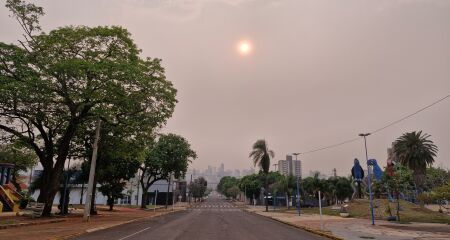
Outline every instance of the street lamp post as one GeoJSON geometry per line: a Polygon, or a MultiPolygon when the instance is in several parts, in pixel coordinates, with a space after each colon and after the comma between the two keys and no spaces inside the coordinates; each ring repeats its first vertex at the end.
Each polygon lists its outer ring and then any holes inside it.
{"type": "Polygon", "coordinates": [[[368,169],[368,179],[369,195],[370,203],[371,215],[372,225],[374,225],[374,216],[373,203],[373,199],[371,187],[371,175],[369,161],[368,157],[367,144],[366,137],[370,135],[370,133],[362,133],[358,135],[364,138],[365,150],[366,158],[366,162],[368,169]]]}
{"type": "MultiPolygon", "coordinates": [[[[301,213],[301,208],[300,199],[301,199],[299,187],[299,177],[296,173],[297,177],[296,175],[296,180],[297,196],[298,196],[297,203],[298,214],[300,217],[301,213]]],[[[298,158],[297,158],[300,153],[293,153],[293,156],[294,154],[297,162],[298,160],[298,158]]]]}

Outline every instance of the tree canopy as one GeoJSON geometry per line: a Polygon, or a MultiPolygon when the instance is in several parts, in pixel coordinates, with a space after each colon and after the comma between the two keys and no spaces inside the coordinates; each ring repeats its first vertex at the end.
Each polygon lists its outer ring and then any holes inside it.
{"type": "Polygon", "coordinates": [[[147,191],[154,182],[165,179],[168,180],[171,175],[176,178],[183,177],[187,171],[188,165],[191,161],[197,157],[195,151],[191,149],[189,142],[184,138],[175,134],[161,134],[158,140],[150,149],[147,149],[143,163],[140,167],[141,173],[140,181],[143,191],[143,196],[142,207],[145,207],[148,196],[147,191]]]}
{"type": "Polygon", "coordinates": [[[20,0],[6,0],[6,6],[23,29],[25,38],[19,45],[0,42],[0,128],[4,140],[20,142],[36,153],[43,167],[43,182],[38,201],[46,203],[43,215],[48,215],[58,186],[57,181],[61,173],[70,150],[70,145],[75,135],[85,124],[99,119],[114,125],[124,125],[128,127],[130,136],[138,132],[150,132],[163,125],[173,112],[176,101],[176,91],[166,78],[160,59],[141,58],[139,49],[126,29],[116,26],[89,27],[83,26],[70,26],[58,28],[46,33],[40,31],[39,19],[44,13],[42,8],[20,0]]]}
{"type": "Polygon", "coordinates": [[[12,182],[18,191],[22,190],[19,182],[18,181],[19,171],[26,171],[37,163],[37,159],[35,154],[31,151],[16,144],[11,144],[7,145],[0,145],[0,163],[10,163],[15,165],[12,172],[13,179],[12,177],[12,182]]]}
{"type": "Polygon", "coordinates": [[[412,132],[406,133],[399,137],[394,143],[393,151],[396,157],[400,163],[404,166],[406,166],[413,171],[414,179],[419,188],[422,188],[427,166],[431,166],[434,162],[438,149],[436,145],[429,139],[430,135],[426,134],[422,134],[422,131],[414,131],[412,132]]]}

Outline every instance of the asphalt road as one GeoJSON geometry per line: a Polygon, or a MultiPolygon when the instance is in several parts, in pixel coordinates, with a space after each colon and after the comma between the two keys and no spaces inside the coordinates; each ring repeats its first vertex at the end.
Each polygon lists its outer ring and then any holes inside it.
{"type": "Polygon", "coordinates": [[[188,210],[174,213],[152,219],[139,221],[79,236],[74,239],[85,240],[143,240],[153,239],[176,240],[255,240],[274,240],[281,239],[285,240],[298,239],[311,240],[326,239],[264,217],[245,212],[224,200],[213,196],[206,201],[188,210]]]}

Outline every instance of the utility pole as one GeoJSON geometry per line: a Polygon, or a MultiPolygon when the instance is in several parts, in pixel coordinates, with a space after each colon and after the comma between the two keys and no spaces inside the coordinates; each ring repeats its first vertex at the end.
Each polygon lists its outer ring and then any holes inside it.
{"type": "Polygon", "coordinates": [[[91,160],[90,172],[89,176],[87,193],[86,196],[84,213],[83,217],[83,221],[88,222],[90,219],[91,201],[94,196],[92,194],[94,187],[94,179],[96,167],[96,164],[98,145],[100,135],[101,122],[100,118],[97,122],[97,124],[93,148],[93,152],[91,160]]]}
{"type": "Polygon", "coordinates": [[[362,133],[358,135],[364,138],[365,149],[367,168],[368,166],[368,179],[369,195],[370,203],[371,215],[372,225],[374,225],[374,216],[373,203],[373,199],[371,187],[371,174],[369,162],[368,156],[367,145],[366,137],[370,135],[370,133],[362,133]]]}

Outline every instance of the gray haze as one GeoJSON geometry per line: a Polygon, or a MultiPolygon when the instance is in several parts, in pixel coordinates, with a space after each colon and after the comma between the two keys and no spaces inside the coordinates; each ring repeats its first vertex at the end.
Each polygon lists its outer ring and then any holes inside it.
{"type": "MultiPolygon", "coordinates": [[[[162,58],[168,77],[179,91],[178,96],[179,102],[164,131],[180,134],[188,138],[199,156],[193,166],[199,168],[224,163],[226,168],[249,168],[252,164],[248,158],[252,143],[259,138],[265,138],[276,154],[277,161],[289,153],[306,151],[352,138],[362,131],[371,131],[400,118],[450,93],[450,1],[414,0],[387,0],[311,1],[231,0],[214,1],[210,0],[89,0],[67,1],[37,1],[47,13],[41,22],[45,31],[63,25],[121,25],[129,30],[145,56],[162,58]],[[246,39],[253,44],[253,52],[247,56],[240,55],[235,47],[241,39],[246,39]]],[[[421,130],[432,135],[432,139],[439,147],[437,166],[450,167],[450,98],[440,104],[368,138],[369,155],[385,165],[386,149],[396,137],[407,131],[421,130]]],[[[336,148],[302,156],[304,172],[317,169],[328,175],[336,167],[339,175],[348,175],[354,156],[362,159],[364,155],[363,142],[358,141],[336,148]]],[[[20,37],[19,27],[3,6],[0,10],[0,41],[13,42],[20,37]]]]}

